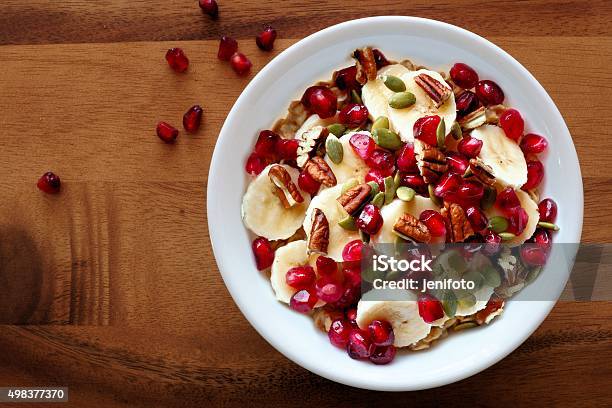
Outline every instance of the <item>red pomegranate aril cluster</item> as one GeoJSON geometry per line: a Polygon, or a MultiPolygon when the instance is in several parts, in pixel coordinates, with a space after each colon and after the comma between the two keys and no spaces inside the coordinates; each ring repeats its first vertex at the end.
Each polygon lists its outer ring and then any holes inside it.
{"type": "Polygon", "coordinates": [[[527,162],[527,182],[521,188],[526,191],[534,189],[538,187],[542,180],[544,176],[544,167],[540,161],[536,160],[532,160],[527,162]]]}
{"type": "Polygon", "coordinates": [[[372,169],[377,170],[384,176],[388,176],[394,173],[395,169],[395,158],[392,153],[382,149],[375,149],[365,161],[368,166],[372,169]]]}
{"type": "Polygon", "coordinates": [[[356,133],[349,138],[349,143],[355,152],[361,159],[366,160],[370,157],[375,150],[376,146],[374,141],[369,135],[362,133],[356,133]]]}
{"type": "Polygon", "coordinates": [[[417,163],[414,151],[414,147],[413,143],[406,143],[401,149],[398,154],[397,161],[396,160],[398,170],[404,172],[417,172],[418,170],[417,163]]]}
{"type": "Polygon", "coordinates": [[[255,259],[258,270],[264,270],[268,268],[272,265],[274,258],[275,252],[270,243],[266,238],[262,237],[257,237],[252,243],[252,249],[255,259]]]}
{"type": "Polygon", "coordinates": [[[189,133],[196,133],[199,129],[201,122],[203,111],[202,107],[198,105],[194,105],[184,114],[183,119],[183,126],[185,130],[189,133]]]}
{"type": "Polygon", "coordinates": [[[517,142],[522,135],[524,131],[524,121],[519,111],[515,109],[510,108],[505,110],[499,117],[499,125],[504,131],[507,137],[517,142]]]}
{"type": "Polygon", "coordinates": [[[368,330],[373,344],[377,346],[389,346],[393,344],[395,338],[392,326],[386,321],[382,320],[373,320],[368,326],[368,330]]]}
{"type": "Polygon", "coordinates": [[[441,120],[440,116],[434,115],[432,116],[427,116],[419,118],[414,124],[413,129],[413,133],[415,138],[420,140],[432,146],[437,146],[437,129],[439,124],[441,120]]]}
{"type": "Polygon", "coordinates": [[[160,139],[166,143],[174,143],[178,135],[178,130],[169,124],[165,122],[159,122],[156,128],[157,135],[160,139]]]}
{"type": "Polygon", "coordinates": [[[383,223],[383,219],[381,215],[378,207],[372,204],[367,204],[363,209],[356,220],[356,224],[358,228],[369,235],[373,235],[377,233],[381,228],[383,223]]]}
{"type": "Polygon", "coordinates": [[[462,154],[468,158],[473,158],[477,157],[481,150],[483,143],[481,140],[474,138],[470,136],[464,136],[460,141],[457,146],[457,150],[462,154]]]}
{"type": "Polygon", "coordinates": [[[243,53],[237,52],[231,56],[230,60],[230,64],[235,72],[239,75],[245,75],[249,73],[252,66],[251,62],[243,53]]]}
{"type": "Polygon", "coordinates": [[[49,194],[56,194],[60,192],[61,188],[61,182],[59,177],[52,172],[45,172],[39,179],[37,183],[37,187],[42,191],[49,194]]]}
{"type": "Polygon", "coordinates": [[[298,185],[300,189],[308,193],[312,196],[316,194],[319,189],[321,184],[313,178],[306,172],[302,171],[298,177],[298,185]]]}
{"type": "Polygon", "coordinates": [[[199,6],[204,14],[206,14],[215,19],[218,17],[218,5],[216,1],[217,0],[199,0],[199,6]]]}
{"type": "Polygon", "coordinates": [[[449,167],[448,170],[450,172],[462,176],[466,171],[469,166],[469,160],[465,156],[460,153],[452,151],[448,151],[446,154],[446,161],[449,167]]]}
{"type": "Polygon", "coordinates": [[[546,139],[542,136],[535,134],[531,133],[526,135],[522,138],[520,143],[520,147],[525,154],[537,154],[542,153],[548,148],[548,143],[546,139]]]}
{"type": "Polygon", "coordinates": [[[368,109],[364,105],[360,104],[350,103],[341,109],[338,115],[339,122],[351,128],[361,127],[368,119],[368,109]]]}
{"type": "Polygon", "coordinates": [[[218,59],[225,61],[229,61],[232,56],[237,52],[238,48],[238,44],[236,40],[230,37],[226,36],[222,36],[220,40],[218,52],[218,59]]]}
{"type": "Polygon", "coordinates": [[[316,279],[316,275],[314,270],[311,266],[305,265],[307,266],[301,266],[290,268],[286,273],[285,278],[287,285],[288,285],[296,289],[305,289],[310,288],[314,284],[316,279]]]}
{"type": "Polygon", "coordinates": [[[256,43],[259,48],[264,51],[272,51],[274,44],[277,34],[276,30],[270,26],[266,26],[262,32],[256,37],[256,43]]]}
{"type": "Polygon", "coordinates": [[[301,100],[303,105],[312,112],[317,114],[321,119],[329,118],[335,115],[337,110],[337,96],[332,90],[324,86],[312,86],[306,90],[301,100]]]}
{"type": "Polygon", "coordinates": [[[356,66],[351,66],[340,70],[336,72],[334,81],[337,87],[341,90],[345,91],[349,91],[354,89],[358,89],[362,86],[357,82],[356,77],[357,70],[356,66]]]}
{"type": "Polygon", "coordinates": [[[459,116],[465,116],[470,113],[477,109],[479,105],[479,102],[477,97],[473,92],[465,90],[456,99],[456,108],[459,116]]]}
{"type": "Polygon", "coordinates": [[[315,289],[302,289],[295,293],[291,298],[289,304],[292,309],[298,312],[303,313],[309,313],[314,307],[318,301],[318,299],[314,290],[315,289]]]}
{"type": "Polygon", "coordinates": [[[353,329],[353,325],[347,320],[343,319],[338,319],[333,321],[328,332],[328,337],[330,341],[333,345],[342,349],[346,348],[348,343],[350,334],[353,329]]]}
{"type": "Polygon", "coordinates": [[[551,223],[555,223],[557,215],[557,205],[552,199],[546,198],[540,202],[538,206],[540,218],[540,221],[551,223]]]}
{"type": "Polygon", "coordinates": [[[167,62],[172,69],[176,72],[181,73],[185,72],[189,66],[189,61],[183,50],[180,48],[172,48],[167,51],[165,58],[167,62]]]}
{"type": "Polygon", "coordinates": [[[446,225],[444,217],[438,212],[434,210],[425,210],[419,215],[419,220],[424,223],[427,227],[432,236],[441,237],[446,235],[446,225]]]}
{"type": "Polygon", "coordinates": [[[428,294],[423,294],[425,295],[420,296],[417,302],[419,314],[423,320],[427,323],[431,323],[443,317],[444,317],[444,311],[442,305],[440,301],[434,297],[428,294]]]}
{"type": "Polygon", "coordinates": [[[460,87],[464,89],[470,89],[476,86],[479,79],[478,75],[475,70],[466,64],[462,63],[456,63],[450,70],[450,76],[454,83],[460,87]]]}
{"type": "Polygon", "coordinates": [[[475,88],[476,94],[480,102],[486,106],[502,104],[505,97],[504,93],[500,87],[494,81],[488,80],[483,80],[478,82],[475,88]]]}
{"type": "Polygon", "coordinates": [[[488,224],[488,220],[486,216],[480,208],[475,206],[467,207],[466,215],[474,231],[478,232],[484,230],[488,224]]]}

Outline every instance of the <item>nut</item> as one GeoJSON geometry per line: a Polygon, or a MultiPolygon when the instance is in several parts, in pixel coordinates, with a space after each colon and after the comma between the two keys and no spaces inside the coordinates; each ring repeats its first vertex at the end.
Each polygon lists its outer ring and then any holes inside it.
{"type": "Polygon", "coordinates": [[[329,243],[329,232],[330,232],[328,220],[322,210],[315,208],[312,215],[313,221],[310,233],[310,236],[308,244],[308,254],[316,253],[326,255],[329,243]]]}
{"type": "Polygon", "coordinates": [[[463,130],[469,130],[474,129],[480,126],[485,124],[487,120],[485,107],[481,107],[468,114],[459,120],[459,124],[463,130]]]}
{"type": "Polygon", "coordinates": [[[356,212],[369,200],[372,189],[369,184],[361,184],[348,190],[343,194],[337,200],[347,213],[352,214],[356,212]]]}
{"type": "Polygon", "coordinates": [[[299,138],[299,145],[297,151],[297,163],[299,167],[304,167],[309,159],[317,154],[318,150],[323,146],[329,133],[327,128],[320,126],[316,126],[298,136],[299,138]]]}
{"type": "Polygon", "coordinates": [[[422,73],[415,77],[415,81],[428,95],[433,101],[436,107],[437,108],[444,104],[450,97],[453,93],[451,89],[447,86],[441,83],[437,80],[430,76],[422,73]]]}
{"type": "Polygon", "coordinates": [[[476,159],[471,159],[469,163],[469,172],[484,184],[487,185],[493,185],[496,181],[495,177],[492,172],[492,168],[489,166],[476,159]]]}
{"type": "Polygon", "coordinates": [[[488,106],[485,110],[485,112],[486,122],[490,124],[498,124],[499,122],[499,118],[503,112],[508,108],[502,104],[498,105],[488,106]]]}
{"type": "Polygon", "coordinates": [[[431,235],[426,225],[418,219],[411,215],[412,214],[405,213],[397,220],[393,226],[393,231],[402,238],[424,243],[428,243],[431,239],[431,235]]]}
{"type": "Polygon", "coordinates": [[[290,208],[299,203],[303,202],[304,200],[298,189],[292,180],[290,175],[284,167],[280,165],[274,165],[269,170],[268,175],[275,188],[275,192],[281,202],[285,208],[290,208]]]}
{"type": "Polygon", "coordinates": [[[293,101],[289,106],[287,115],[284,119],[279,119],[274,125],[272,129],[274,132],[280,135],[284,138],[294,138],[296,131],[300,128],[307,118],[309,114],[303,104],[299,101],[293,101]]]}
{"type": "Polygon", "coordinates": [[[451,242],[462,242],[469,237],[474,235],[474,232],[468,219],[464,211],[461,206],[455,203],[445,203],[444,208],[441,210],[441,214],[447,219],[450,226],[449,233],[451,242]]]}
{"type": "Polygon", "coordinates": [[[415,140],[414,145],[417,162],[420,173],[426,183],[433,183],[437,182],[441,175],[448,170],[448,165],[446,162],[446,156],[441,152],[439,148],[429,145],[420,141],[415,140]]]}
{"type": "Polygon", "coordinates": [[[356,60],[356,69],[357,67],[356,79],[362,86],[369,81],[375,81],[377,73],[377,68],[374,54],[371,47],[366,47],[364,48],[355,50],[353,55],[356,60]]]}
{"type": "Polygon", "coordinates": [[[320,156],[316,156],[305,163],[304,169],[314,180],[328,187],[332,187],[336,185],[337,181],[335,176],[333,172],[327,163],[320,156]]]}

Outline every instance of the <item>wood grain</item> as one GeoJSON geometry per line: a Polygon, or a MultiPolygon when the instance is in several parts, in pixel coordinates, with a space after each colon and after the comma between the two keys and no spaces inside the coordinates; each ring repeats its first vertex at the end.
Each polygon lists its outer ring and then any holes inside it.
{"type": "Polygon", "coordinates": [[[612,13],[610,2],[547,1],[497,2],[494,8],[487,2],[378,1],[375,12],[364,2],[233,1],[221,3],[221,19],[214,23],[200,13],[194,1],[31,1],[7,0],[0,7],[0,53],[4,73],[0,78],[0,129],[2,133],[0,221],[0,325],[0,385],[69,385],[73,406],[113,406],[290,405],[406,405],[407,400],[427,405],[472,401],[477,391],[480,405],[520,403],[543,405],[611,405],[611,367],[603,363],[612,357],[612,307],[610,302],[560,303],[536,333],[513,354],[485,372],[445,388],[404,395],[367,392],[329,382],[293,364],[270,347],[247,323],[226,291],[215,264],[208,235],[205,204],[207,173],[216,138],[227,112],[251,77],[237,78],[228,66],[216,60],[217,38],[221,33],[234,35],[258,71],[270,58],[302,37],[332,23],[373,14],[411,14],[442,19],[480,33],[512,54],[535,75],[555,100],[572,133],[580,159],[585,189],[584,242],[610,242],[612,218],[612,176],[606,170],[612,159],[612,131],[605,120],[612,79],[612,35],[609,23],[612,13]],[[185,110],[196,102],[205,106],[204,126],[196,136],[181,135],[175,146],[163,145],[153,133],[157,120],[177,123],[185,110]],[[251,38],[263,22],[272,22],[282,34],[273,54],[259,52],[251,38]],[[182,46],[193,62],[186,76],[170,72],[162,57],[169,46],[182,46]],[[57,196],[44,196],[34,187],[35,180],[49,168],[62,176],[63,192],[57,196]],[[478,8],[478,16],[468,10],[478,8]]]}

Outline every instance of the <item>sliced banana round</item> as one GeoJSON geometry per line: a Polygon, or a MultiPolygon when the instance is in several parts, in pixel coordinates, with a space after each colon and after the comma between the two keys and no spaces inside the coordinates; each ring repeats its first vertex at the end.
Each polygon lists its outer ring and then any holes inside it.
{"type": "Polygon", "coordinates": [[[360,131],[358,132],[351,132],[346,134],[339,138],[341,144],[343,149],[343,158],[341,162],[337,164],[332,161],[326,154],[324,159],[334,174],[339,185],[351,179],[356,179],[362,184],[368,171],[368,167],[362,158],[356,154],[350,144],[350,140],[351,136],[357,133],[366,134],[371,137],[370,133],[366,131],[360,131]]]}
{"type": "MultiPolygon", "coordinates": [[[[529,194],[522,190],[515,190],[516,194],[521,206],[526,212],[528,216],[528,220],[525,228],[521,234],[510,240],[503,242],[511,246],[516,246],[522,244],[532,236],[536,229],[539,221],[539,211],[537,203],[533,201],[529,194]]],[[[494,216],[504,216],[496,206],[494,206],[485,212],[489,219],[494,216]]]]}
{"type": "MultiPolygon", "coordinates": [[[[305,213],[310,203],[310,195],[299,190],[305,201],[296,204],[288,209],[284,207],[275,192],[275,187],[268,176],[269,169],[274,165],[270,165],[263,170],[249,185],[243,197],[241,210],[243,221],[246,227],[256,234],[271,240],[286,239],[292,236],[303,224],[305,213]]],[[[298,186],[297,179],[299,174],[298,170],[286,165],[281,165],[289,173],[294,184],[298,186]]]]}
{"type": "Polygon", "coordinates": [[[337,117],[335,116],[328,118],[324,119],[320,118],[317,114],[313,114],[307,118],[300,128],[295,132],[295,137],[298,138],[305,132],[317,126],[321,126],[325,127],[332,124],[337,122],[337,117]]]}
{"type": "Polygon", "coordinates": [[[406,67],[400,64],[393,64],[380,69],[377,78],[373,81],[369,81],[363,86],[361,98],[369,113],[371,119],[374,120],[381,116],[389,117],[389,99],[395,94],[384,83],[384,76],[390,76],[401,77],[401,76],[410,72],[406,67]]]}
{"type": "Polygon", "coordinates": [[[517,189],[527,182],[527,164],[523,153],[518,144],[506,136],[504,132],[500,127],[493,125],[484,125],[475,129],[471,132],[471,136],[483,142],[481,150],[477,158],[478,161],[489,167],[498,184],[503,187],[510,186],[517,189]]]}
{"type": "Polygon", "coordinates": [[[428,335],[431,329],[431,325],[425,322],[419,314],[417,299],[416,295],[409,291],[403,290],[385,290],[376,290],[376,298],[381,299],[391,299],[389,300],[368,300],[367,292],[359,302],[357,306],[357,314],[356,321],[360,328],[366,329],[372,320],[379,319],[387,321],[393,328],[395,339],[393,344],[397,347],[405,347],[414,344],[428,335]],[[385,291],[389,291],[388,295],[385,291]]]}
{"type": "MultiPolygon", "coordinates": [[[[383,224],[377,234],[370,237],[372,243],[395,243],[397,240],[397,236],[393,231],[393,225],[403,214],[408,213],[418,218],[423,210],[434,210],[439,211],[439,207],[435,205],[433,201],[429,198],[416,195],[411,201],[406,202],[396,199],[389,204],[382,207],[380,212],[383,219],[383,224]]],[[[442,243],[446,239],[440,236],[442,243]]],[[[437,236],[434,242],[438,242],[437,236]]]]}
{"type": "Polygon", "coordinates": [[[324,213],[329,225],[329,243],[327,252],[327,256],[339,262],[342,262],[342,251],[347,243],[360,238],[358,231],[348,231],[337,224],[348,216],[348,214],[336,199],[342,194],[342,184],[322,190],[318,195],[313,198],[307,210],[303,225],[305,232],[309,240],[312,224],[312,214],[315,208],[319,209],[324,213]]]}
{"type": "Polygon", "coordinates": [[[494,288],[488,286],[484,286],[472,293],[476,299],[475,303],[471,305],[464,302],[458,302],[456,311],[454,316],[468,316],[472,315],[481,310],[485,308],[490,298],[494,291],[494,288]]]}

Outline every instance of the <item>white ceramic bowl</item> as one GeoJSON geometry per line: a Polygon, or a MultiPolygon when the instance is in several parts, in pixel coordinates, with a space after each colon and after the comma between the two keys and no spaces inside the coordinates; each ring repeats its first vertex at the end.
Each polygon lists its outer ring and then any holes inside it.
{"type": "Polygon", "coordinates": [[[274,121],[285,114],[289,102],[299,98],[304,90],[317,80],[330,78],[334,70],[350,65],[350,54],[354,49],[368,45],[378,47],[390,58],[398,60],[406,58],[434,69],[448,70],[454,62],[462,61],[475,68],[482,78],[495,80],[507,94],[506,103],[520,110],[529,130],[547,136],[551,144],[544,159],[547,175],[542,196],[554,197],[559,206],[558,222],[562,227],[555,237],[556,242],[579,242],[582,228],[583,194],[579,164],[570,134],[556,106],[541,85],[522,65],[494,44],[466,30],[441,22],[419,18],[390,16],[354,20],[325,29],[298,42],[272,60],[249,84],[230,111],[217,141],[209,173],[207,208],[210,235],[219,269],[233,298],[247,319],[266,340],[287,357],[310,371],[337,382],[366,389],[398,391],[422,389],[439,386],[463,379],[489,367],[513,351],[539,326],[554,305],[554,301],[530,301],[509,303],[502,317],[486,328],[452,334],[428,351],[399,354],[391,365],[383,366],[352,360],[342,351],[330,345],[326,335],[315,328],[310,317],[298,314],[276,300],[267,278],[256,270],[250,247],[250,235],[241,222],[240,205],[248,180],[244,171],[244,163],[254,144],[259,130],[271,127],[274,121]]]}

